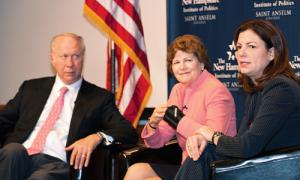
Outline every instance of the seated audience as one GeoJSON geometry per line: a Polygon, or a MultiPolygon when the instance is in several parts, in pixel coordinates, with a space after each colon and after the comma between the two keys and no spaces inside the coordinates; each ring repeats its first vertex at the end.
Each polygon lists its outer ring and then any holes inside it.
{"type": "Polygon", "coordinates": [[[300,82],[289,63],[287,46],[286,41],[281,31],[271,22],[267,20],[256,19],[243,22],[236,30],[234,40],[237,49],[236,56],[241,74],[239,79],[244,89],[248,94],[245,111],[237,136],[233,137],[224,134],[208,126],[202,126],[191,136],[186,140],[186,148],[189,156],[181,167],[175,179],[178,180],[188,180],[192,179],[203,180],[209,179],[210,163],[215,160],[233,158],[249,158],[261,153],[292,146],[300,145],[300,82]]]}
{"type": "Polygon", "coordinates": [[[9,180],[30,179],[50,179],[63,180],[70,179],[69,175],[70,165],[77,169],[88,166],[93,150],[100,145],[109,145],[116,142],[127,143],[136,143],[138,138],[137,134],[129,122],[123,118],[116,107],[113,94],[84,80],[82,76],[82,70],[84,61],[85,47],[83,38],[73,33],[64,33],[56,36],[52,39],[50,53],[51,63],[56,72],[56,76],[36,79],[25,81],[20,87],[18,92],[13,99],[9,101],[5,107],[0,113],[0,137],[4,138],[4,145],[0,150],[0,175],[1,179],[9,180]]]}
{"type": "MultiPolygon", "coordinates": [[[[167,62],[169,71],[174,74],[178,82],[173,88],[167,103],[157,106],[149,119],[148,123],[144,128],[141,135],[146,145],[152,148],[159,148],[176,136],[180,147],[182,148],[182,162],[186,159],[187,155],[186,146],[186,139],[191,136],[203,126],[207,126],[216,131],[220,131],[229,136],[234,136],[236,133],[236,125],[235,106],[233,98],[231,94],[225,86],[205,69],[208,67],[208,56],[203,43],[197,36],[191,35],[184,35],[176,38],[169,46],[167,54],[167,62]]],[[[150,178],[157,179],[174,179],[179,166],[142,163],[138,163],[131,166],[126,173],[125,178],[127,180],[137,179],[137,180],[150,178]]]]}

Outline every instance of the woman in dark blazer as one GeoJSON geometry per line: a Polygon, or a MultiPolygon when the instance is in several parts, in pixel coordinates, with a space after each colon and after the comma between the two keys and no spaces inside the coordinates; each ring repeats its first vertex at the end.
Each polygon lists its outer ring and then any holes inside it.
{"type": "Polygon", "coordinates": [[[187,159],[179,171],[175,179],[208,179],[209,175],[209,166],[212,161],[220,159],[237,158],[248,158],[256,155],[260,153],[291,146],[300,145],[300,81],[293,71],[289,63],[287,46],[285,38],[279,29],[269,21],[265,20],[256,19],[243,22],[236,30],[234,41],[237,49],[236,56],[241,74],[239,79],[244,89],[248,94],[244,117],[239,128],[237,136],[233,137],[227,136],[219,132],[216,132],[206,126],[201,128],[192,136],[187,139],[186,147],[190,158],[187,159]]]}

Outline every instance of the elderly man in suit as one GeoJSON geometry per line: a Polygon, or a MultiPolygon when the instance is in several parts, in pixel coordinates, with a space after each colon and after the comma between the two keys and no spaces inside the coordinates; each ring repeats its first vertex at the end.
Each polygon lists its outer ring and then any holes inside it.
{"type": "Polygon", "coordinates": [[[50,60],[53,67],[56,71],[56,76],[36,79],[26,81],[22,84],[14,98],[8,102],[6,107],[0,113],[0,136],[5,138],[4,145],[0,150],[0,179],[69,179],[69,175],[70,165],[76,169],[80,169],[84,166],[88,166],[91,154],[96,147],[100,144],[107,145],[114,143],[136,143],[137,139],[137,134],[128,121],[123,118],[115,105],[114,97],[111,93],[84,80],[82,76],[82,71],[84,60],[85,46],[82,37],[72,33],[64,33],[56,36],[52,39],[51,46],[50,60]]]}

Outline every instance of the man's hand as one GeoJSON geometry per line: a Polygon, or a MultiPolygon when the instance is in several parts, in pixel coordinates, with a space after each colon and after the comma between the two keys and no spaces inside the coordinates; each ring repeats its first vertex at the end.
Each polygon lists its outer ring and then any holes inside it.
{"type": "Polygon", "coordinates": [[[71,145],[65,148],[66,151],[72,151],[70,159],[70,164],[71,166],[74,165],[74,169],[82,169],[83,165],[86,167],[88,166],[90,159],[90,157],[93,151],[97,146],[103,139],[102,137],[96,134],[91,134],[93,135],[90,135],[77,141],[71,145]]]}

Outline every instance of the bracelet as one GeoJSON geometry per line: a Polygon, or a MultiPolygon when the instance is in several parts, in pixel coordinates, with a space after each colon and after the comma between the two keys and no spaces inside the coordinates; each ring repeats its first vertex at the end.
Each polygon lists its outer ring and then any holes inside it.
{"type": "Polygon", "coordinates": [[[102,134],[101,134],[99,130],[97,133],[96,131],[96,134],[100,139],[101,140],[97,143],[100,144],[103,142],[104,138],[102,134]]]}
{"type": "MultiPolygon", "coordinates": [[[[206,139],[201,133],[196,132],[194,135],[198,135],[205,138],[206,139]]],[[[207,140],[208,145],[209,144],[213,144],[212,141],[207,140]]]]}
{"type": "Polygon", "coordinates": [[[148,123],[149,126],[153,129],[157,129],[157,127],[152,126],[151,123],[148,123]]]}
{"type": "Polygon", "coordinates": [[[214,141],[216,138],[224,135],[222,132],[217,131],[216,130],[213,134],[211,142],[212,142],[212,144],[216,145],[216,143],[214,141]]]}

